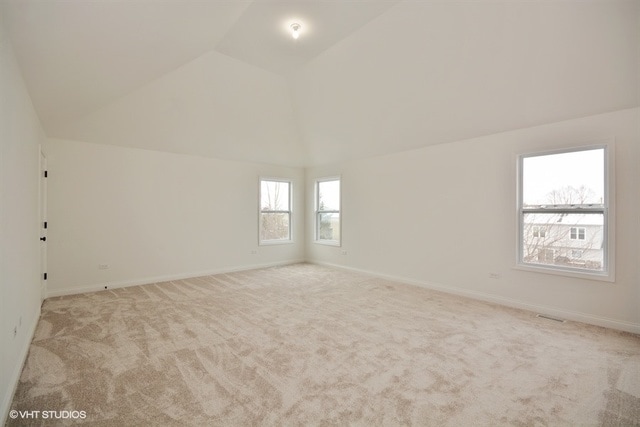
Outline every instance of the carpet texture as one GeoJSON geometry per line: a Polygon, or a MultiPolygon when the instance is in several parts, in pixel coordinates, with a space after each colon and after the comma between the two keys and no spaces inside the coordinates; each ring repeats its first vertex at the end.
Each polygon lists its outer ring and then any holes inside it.
{"type": "MultiPolygon", "coordinates": [[[[416,425],[435,426],[640,425],[640,336],[571,322],[561,323],[535,317],[533,313],[480,302],[355,273],[307,264],[296,265],[233,273],[56,298],[46,300],[11,409],[21,411],[86,411],[85,419],[57,418],[56,424],[86,423],[94,426],[175,425],[249,426],[254,425],[416,425]]],[[[51,419],[8,419],[8,425],[51,425],[51,419]]]]}

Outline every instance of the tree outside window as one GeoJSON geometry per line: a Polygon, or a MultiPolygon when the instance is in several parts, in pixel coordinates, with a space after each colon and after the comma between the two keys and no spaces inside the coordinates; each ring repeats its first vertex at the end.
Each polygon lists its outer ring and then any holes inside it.
{"type": "Polygon", "coordinates": [[[262,179],[260,182],[260,233],[259,240],[261,244],[280,243],[291,242],[291,182],[283,180],[272,180],[262,179]]]}
{"type": "Polygon", "coordinates": [[[340,180],[336,178],[328,178],[316,181],[316,186],[315,190],[316,196],[316,242],[339,246],[341,241],[341,223],[340,200],[340,180]]]}

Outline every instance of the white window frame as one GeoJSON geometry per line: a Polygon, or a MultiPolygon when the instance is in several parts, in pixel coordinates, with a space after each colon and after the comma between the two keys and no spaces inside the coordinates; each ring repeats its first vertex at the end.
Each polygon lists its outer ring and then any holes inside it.
{"type": "Polygon", "coordinates": [[[285,178],[264,177],[260,177],[258,185],[258,245],[263,246],[285,244],[289,244],[293,243],[293,184],[292,180],[285,178]],[[288,199],[289,203],[288,210],[274,210],[262,211],[262,185],[263,181],[287,183],[289,190],[289,195],[288,199]],[[261,234],[263,219],[263,214],[272,214],[275,213],[287,213],[289,216],[289,235],[288,239],[267,239],[263,240],[261,234]]]}
{"type": "Polygon", "coordinates": [[[333,176],[329,177],[317,178],[314,183],[314,205],[314,242],[320,244],[341,247],[342,231],[342,181],[340,176],[333,176]],[[322,182],[338,181],[340,190],[339,206],[339,210],[319,210],[319,187],[322,182]],[[325,214],[328,213],[337,213],[339,216],[339,240],[334,240],[320,239],[319,232],[320,223],[319,219],[321,214],[325,214]]]}
{"type": "Polygon", "coordinates": [[[516,269],[600,281],[615,282],[615,196],[614,173],[614,159],[615,147],[613,139],[590,145],[574,146],[561,149],[519,154],[517,162],[517,240],[516,269]],[[550,207],[541,207],[533,209],[523,209],[523,159],[530,157],[585,151],[596,149],[604,149],[604,195],[603,208],[592,209],[587,206],[563,206],[558,208],[550,207]],[[583,213],[589,211],[603,213],[603,271],[595,271],[579,268],[529,263],[523,260],[524,212],[531,213],[583,213]]]}

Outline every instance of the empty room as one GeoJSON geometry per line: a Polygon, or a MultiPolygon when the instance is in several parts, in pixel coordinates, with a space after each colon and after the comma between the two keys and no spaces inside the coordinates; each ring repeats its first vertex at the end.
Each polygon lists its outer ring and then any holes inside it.
{"type": "Polygon", "coordinates": [[[0,424],[5,425],[191,426],[304,425],[394,426],[640,426],[640,0],[126,0],[0,0],[0,424]]]}

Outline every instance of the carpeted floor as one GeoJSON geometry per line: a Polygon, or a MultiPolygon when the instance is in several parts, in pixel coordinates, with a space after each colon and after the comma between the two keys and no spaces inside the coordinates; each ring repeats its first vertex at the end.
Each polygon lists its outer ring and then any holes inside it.
{"type": "MultiPolygon", "coordinates": [[[[71,423],[73,410],[77,421],[97,426],[172,425],[415,425],[486,426],[509,425],[640,425],[640,336],[574,323],[560,323],[535,317],[533,313],[497,306],[344,271],[306,264],[217,275],[46,300],[11,409],[21,411],[58,411],[56,423],[71,423]]],[[[26,419],[8,419],[8,425],[51,424],[41,417],[26,419]]]]}

